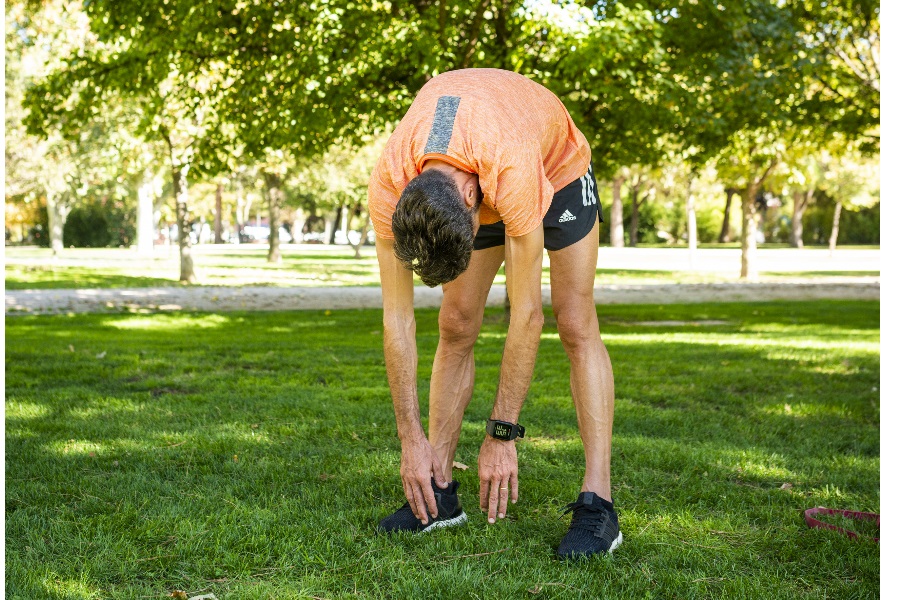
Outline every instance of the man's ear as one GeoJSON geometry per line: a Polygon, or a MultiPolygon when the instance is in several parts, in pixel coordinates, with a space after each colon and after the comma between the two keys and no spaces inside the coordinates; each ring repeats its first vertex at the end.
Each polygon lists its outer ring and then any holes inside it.
{"type": "Polygon", "coordinates": [[[477,203],[480,191],[477,177],[472,177],[467,180],[463,187],[463,198],[464,202],[468,208],[474,207],[477,203]]]}

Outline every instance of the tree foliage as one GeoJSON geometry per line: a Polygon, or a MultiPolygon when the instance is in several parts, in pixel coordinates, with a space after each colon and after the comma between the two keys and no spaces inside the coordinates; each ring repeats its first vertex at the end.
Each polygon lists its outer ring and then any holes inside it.
{"type": "MultiPolygon", "coordinates": [[[[859,156],[877,154],[880,89],[879,6],[874,0],[720,0],[716,2],[637,0],[558,1],[470,0],[287,3],[258,0],[153,0],[136,4],[99,0],[84,4],[55,0],[60,18],[42,33],[36,25],[43,9],[13,4],[19,30],[7,28],[7,50],[50,48],[45,67],[32,80],[12,82],[26,98],[17,118],[48,144],[71,150],[97,132],[106,141],[114,130],[128,132],[110,145],[140,173],[157,157],[134,149],[164,149],[181,232],[183,260],[190,261],[188,228],[196,206],[188,194],[188,179],[229,178],[236,191],[243,173],[258,173],[241,185],[248,189],[262,182],[274,225],[282,208],[329,209],[360,204],[375,142],[404,115],[419,88],[436,74],[455,68],[496,67],[517,71],[549,87],[562,99],[593,148],[595,172],[630,199],[633,173],[646,173],[637,202],[637,231],[653,238],[660,229],[677,241],[684,231],[672,222],[694,211],[675,202],[687,200],[687,182],[699,183],[714,166],[721,200],[726,188],[741,191],[746,256],[755,237],[755,198],[764,191],[826,186],[806,168],[827,153],[844,157],[841,145],[859,156]],[[115,116],[113,127],[93,128],[115,116]],[[654,230],[647,219],[667,224],[654,230]]],[[[35,177],[13,177],[14,189],[34,188],[35,177]]],[[[28,153],[12,154],[6,154],[15,174],[28,153]]],[[[704,219],[704,237],[717,228],[704,219]]],[[[86,166],[71,167],[83,179],[86,166]]],[[[183,279],[194,277],[182,264],[183,279]]],[[[239,206],[244,192],[234,191],[239,206]]]]}

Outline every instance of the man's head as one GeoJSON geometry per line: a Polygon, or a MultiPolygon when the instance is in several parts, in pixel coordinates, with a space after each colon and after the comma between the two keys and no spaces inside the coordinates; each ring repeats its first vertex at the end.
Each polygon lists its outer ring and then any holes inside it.
{"type": "Polygon", "coordinates": [[[474,246],[474,239],[478,224],[478,211],[482,197],[477,176],[448,166],[447,168],[427,168],[419,175],[411,180],[401,195],[393,215],[392,230],[394,237],[394,253],[404,266],[418,274],[424,283],[430,287],[447,283],[457,278],[468,266],[474,246]]]}

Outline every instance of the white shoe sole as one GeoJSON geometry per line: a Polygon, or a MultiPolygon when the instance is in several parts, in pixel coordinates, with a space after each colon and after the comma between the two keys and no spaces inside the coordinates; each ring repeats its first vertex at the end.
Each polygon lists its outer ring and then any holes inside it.
{"type": "Polygon", "coordinates": [[[623,541],[623,536],[620,530],[620,532],[618,536],[613,542],[607,552],[610,555],[614,550],[620,546],[623,541]]]}
{"type": "Polygon", "coordinates": [[[467,520],[467,515],[462,511],[457,517],[451,519],[436,521],[419,532],[422,533],[428,532],[435,529],[459,525],[464,524],[467,520]]]}

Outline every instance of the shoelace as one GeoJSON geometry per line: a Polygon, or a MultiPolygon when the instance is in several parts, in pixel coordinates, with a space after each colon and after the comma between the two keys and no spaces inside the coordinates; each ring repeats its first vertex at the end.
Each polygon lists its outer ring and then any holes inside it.
{"type": "Polygon", "coordinates": [[[570,528],[578,528],[583,529],[600,536],[605,532],[609,517],[608,512],[602,508],[595,508],[580,502],[575,502],[567,504],[560,517],[560,519],[570,512],[573,512],[573,518],[570,528]]]}

